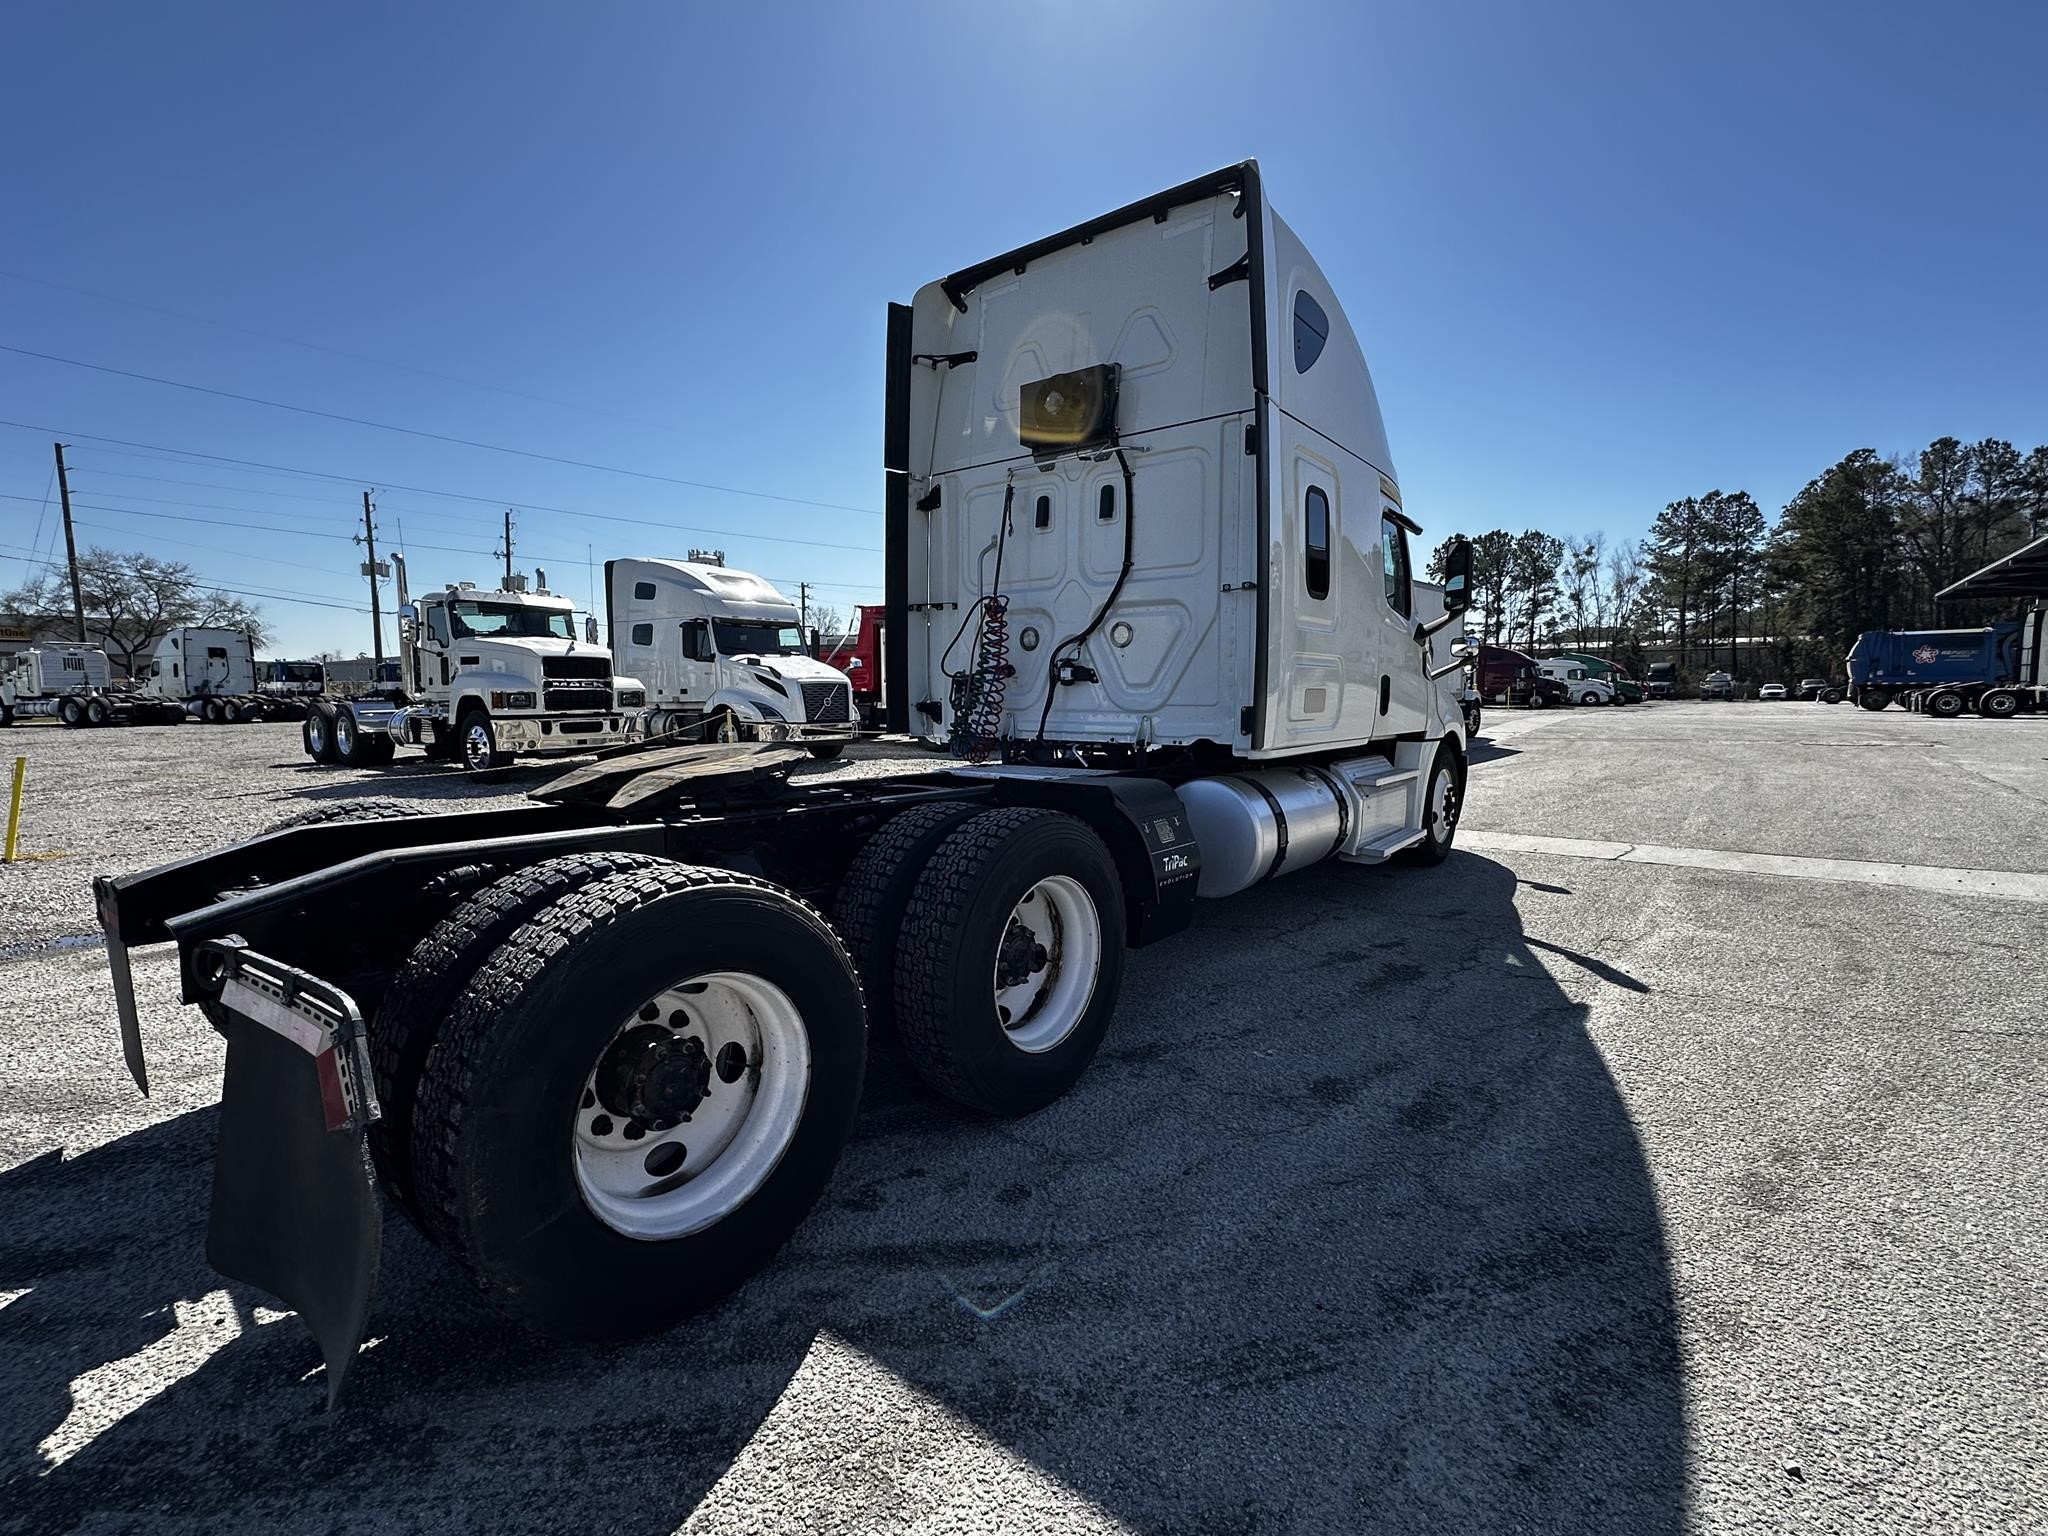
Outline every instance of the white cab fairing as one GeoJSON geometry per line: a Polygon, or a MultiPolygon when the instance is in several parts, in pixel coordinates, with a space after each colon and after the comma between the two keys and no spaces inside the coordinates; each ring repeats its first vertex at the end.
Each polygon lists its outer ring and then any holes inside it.
{"type": "Polygon", "coordinates": [[[1404,565],[1397,582],[1385,568],[1383,513],[1399,511],[1399,493],[1370,376],[1343,309],[1299,239],[1262,204],[1255,165],[1234,168],[921,289],[909,311],[903,433],[909,509],[891,552],[905,596],[908,728],[934,740],[952,733],[955,677],[975,666],[975,603],[998,588],[1007,601],[1008,657],[1000,734],[1055,743],[1167,745],[1211,742],[1247,759],[1318,753],[1431,729],[1426,650],[1414,640],[1406,518],[1392,525],[1404,565]],[[1105,363],[1119,371],[1114,442],[1037,458],[1019,444],[1019,392],[1036,381],[1105,363]],[[1056,656],[1079,662],[1079,679],[1047,689],[1056,656]]]}

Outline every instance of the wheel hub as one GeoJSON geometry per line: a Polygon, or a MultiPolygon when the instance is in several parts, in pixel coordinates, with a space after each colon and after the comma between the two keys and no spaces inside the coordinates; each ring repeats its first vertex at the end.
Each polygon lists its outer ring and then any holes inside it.
{"type": "Polygon", "coordinates": [[[709,1093],[712,1060],[702,1040],[694,1036],[679,1037],[660,1024],[648,1024],[621,1033],[601,1060],[594,1079],[599,1101],[616,1116],[664,1128],[675,1123],[688,1122],[709,1093]]]}
{"type": "Polygon", "coordinates": [[[1021,920],[1012,916],[999,949],[997,960],[997,982],[999,989],[1020,985],[1044,970],[1049,962],[1048,949],[1021,920]]]}

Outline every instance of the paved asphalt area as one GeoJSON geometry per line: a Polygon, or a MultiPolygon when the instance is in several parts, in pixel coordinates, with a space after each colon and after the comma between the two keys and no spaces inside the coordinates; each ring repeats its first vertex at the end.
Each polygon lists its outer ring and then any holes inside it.
{"type": "Polygon", "coordinates": [[[1810,704],[1683,704],[1495,716],[1476,751],[1460,851],[1437,871],[1322,867],[1203,910],[1196,931],[1135,955],[1104,1059],[1069,1099],[1013,1124],[967,1119],[920,1093],[882,1051],[857,1135],[822,1206],[775,1265],[718,1312],[630,1348],[561,1347],[505,1330],[468,1300],[452,1268],[393,1216],[373,1332],[339,1415],[327,1416],[312,1343],[259,1294],[220,1282],[201,1257],[220,1042],[174,1000],[171,968],[144,957],[138,976],[159,1095],[142,1102],[121,1071],[103,955],[89,945],[85,881],[259,829],[310,796],[518,794],[535,774],[487,789],[446,771],[362,776],[301,766],[288,728],[14,734],[0,744],[32,757],[30,850],[72,853],[0,875],[0,1527],[6,1531],[1149,1532],[2038,1532],[2048,1527],[2048,1210],[2042,969],[2048,887],[1967,873],[2048,874],[2048,721],[1947,721],[1810,704]]]}

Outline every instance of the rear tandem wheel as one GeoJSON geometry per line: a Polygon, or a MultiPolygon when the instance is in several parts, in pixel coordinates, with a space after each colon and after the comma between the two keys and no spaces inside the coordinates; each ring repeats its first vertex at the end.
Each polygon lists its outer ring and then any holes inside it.
{"type": "Polygon", "coordinates": [[[866,1058],[861,995],[845,951],[821,917],[785,890],[753,877],[665,862],[611,874],[545,904],[485,959],[454,999],[420,1081],[412,1134],[416,1196],[436,1234],[493,1305],[544,1334],[576,1338],[621,1338],[666,1327],[726,1296],[775,1255],[825,1189],[854,1120],[866,1058]]]}

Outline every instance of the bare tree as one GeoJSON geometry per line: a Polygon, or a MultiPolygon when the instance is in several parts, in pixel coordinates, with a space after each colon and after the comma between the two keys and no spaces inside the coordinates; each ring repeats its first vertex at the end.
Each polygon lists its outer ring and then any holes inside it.
{"type": "MultiPolygon", "coordinates": [[[[79,575],[88,639],[106,649],[117,668],[131,676],[163,636],[178,626],[213,627],[247,632],[258,647],[266,642],[269,630],[259,608],[232,594],[203,587],[187,564],[158,559],[143,552],[118,552],[95,545],[78,558],[79,575]]],[[[0,596],[0,607],[18,612],[35,625],[68,632],[72,620],[69,583],[63,571],[51,567],[35,574],[19,588],[0,596]]]]}

